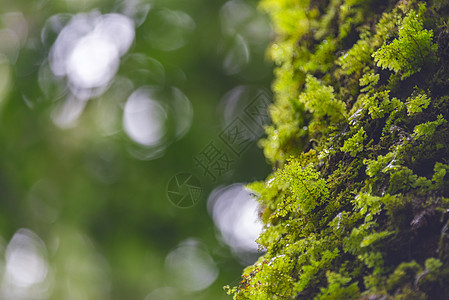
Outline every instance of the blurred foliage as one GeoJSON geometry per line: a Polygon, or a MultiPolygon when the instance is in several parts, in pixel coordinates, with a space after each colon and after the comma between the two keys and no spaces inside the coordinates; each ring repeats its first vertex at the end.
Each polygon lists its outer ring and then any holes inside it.
{"type": "Polygon", "coordinates": [[[222,286],[238,279],[241,265],[220,238],[206,207],[207,194],[217,185],[258,180],[269,171],[260,150],[253,143],[229,171],[214,182],[194,166],[193,157],[218,136],[226,124],[221,109],[224,95],[237,86],[264,87],[271,81],[271,65],[265,61],[265,50],[270,39],[270,29],[266,19],[253,1],[105,0],[13,0],[5,0],[0,7],[0,216],[0,280],[0,299],[226,299],[222,286]],[[203,193],[198,205],[188,209],[180,209],[171,204],[166,195],[167,181],[182,170],[196,174],[202,182],[203,193]],[[130,114],[128,128],[124,115],[128,109],[132,112],[131,97],[139,104],[139,95],[150,93],[157,101],[145,100],[156,120],[162,119],[162,137],[153,144],[154,132],[133,134],[132,127],[139,114],[130,114]],[[84,49],[83,66],[73,57],[74,41],[86,31],[102,34],[106,26],[115,26],[109,41],[84,49]],[[70,55],[62,68],[58,69],[56,59],[62,59],[54,46],[62,39],[62,30],[70,33],[64,46],[70,55]],[[98,60],[109,67],[106,73],[92,77],[98,60]],[[116,43],[118,52],[100,51],[110,43],[116,43]],[[124,34],[130,19],[134,36],[124,34]],[[123,37],[130,38],[129,49],[125,49],[123,37]],[[107,23],[109,19],[122,20],[124,25],[115,22],[107,23]],[[204,268],[197,270],[186,259],[204,268]],[[71,23],[74,31],[67,31],[71,23]]]}

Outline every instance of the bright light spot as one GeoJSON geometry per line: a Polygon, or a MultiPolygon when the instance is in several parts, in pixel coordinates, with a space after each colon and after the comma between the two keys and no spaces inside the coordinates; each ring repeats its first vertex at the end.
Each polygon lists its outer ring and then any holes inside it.
{"type": "Polygon", "coordinates": [[[226,52],[225,57],[223,61],[223,67],[227,75],[231,75],[236,74],[242,71],[245,66],[249,63],[250,59],[250,54],[248,46],[246,41],[241,35],[236,35],[230,48],[225,50],[226,52]]]}
{"type": "Polygon", "coordinates": [[[208,287],[217,279],[219,271],[215,263],[212,258],[204,248],[201,243],[195,240],[190,239],[180,244],[177,248],[168,254],[166,260],[166,267],[171,279],[173,280],[175,285],[186,291],[199,291],[208,287]]]}
{"type": "Polygon", "coordinates": [[[208,207],[215,224],[218,228],[224,241],[237,253],[244,252],[257,252],[258,248],[256,241],[262,231],[262,225],[258,217],[258,205],[256,201],[244,187],[242,184],[233,184],[229,186],[216,188],[210,195],[208,201],[208,207]]]}
{"type": "Polygon", "coordinates": [[[54,124],[63,129],[67,129],[76,126],[76,122],[79,117],[82,113],[87,102],[79,100],[73,96],[69,96],[65,101],[56,106],[51,115],[54,124]]]}
{"type": "Polygon", "coordinates": [[[150,160],[158,158],[163,155],[165,150],[173,141],[178,140],[184,136],[190,128],[193,116],[193,109],[189,100],[182,91],[174,87],[163,89],[153,86],[149,86],[138,89],[131,95],[124,106],[123,125],[124,129],[127,134],[136,144],[130,144],[128,150],[133,157],[142,160],[150,160]]]}
{"type": "Polygon", "coordinates": [[[114,76],[118,68],[119,58],[118,48],[109,40],[93,35],[89,35],[79,40],[74,51],[68,56],[66,68],[72,83],[77,87],[90,88],[100,87],[108,83],[114,76]]]}
{"type": "Polygon", "coordinates": [[[13,237],[8,246],[6,252],[6,265],[5,278],[7,283],[17,287],[26,288],[33,286],[35,284],[41,283],[46,279],[48,271],[48,266],[44,256],[46,252],[45,246],[38,236],[31,231],[26,229],[20,229],[13,237]]]}
{"type": "MultiPolygon", "coordinates": [[[[92,95],[85,90],[99,89],[100,93],[104,90],[116,74],[121,56],[127,52],[134,39],[135,34],[133,21],[129,18],[120,14],[110,14],[102,15],[97,12],[93,12],[89,14],[81,14],[75,15],[61,31],[58,36],[50,52],[50,65],[53,72],[56,76],[67,78],[72,92],[80,99],[88,98],[92,95]]],[[[54,28],[48,28],[43,36],[48,35],[47,31],[56,31],[63,21],[64,17],[50,21],[47,27],[56,27],[54,28]]]]}
{"type": "Polygon", "coordinates": [[[111,13],[113,14],[107,14],[102,17],[100,21],[95,28],[94,34],[105,38],[111,41],[115,45],[118,50],[120,56],[124,55],[130,47],[134,39],[135,34],[134,25],[133,21],[129,18],[123,15],[119,14],[111,13]]]}
{"type": "Polygon", "coordinates": [[[167,117],[165,109],[156,101],[151,96],[151,91],[145,88],[141,88],[133,93],[129,98],[125,106],[123,122],[125,131],[131,139],[140,144],[146,146],[156,146],[161,143],[165,133],[165,128],[164,124],[167,117]]]}

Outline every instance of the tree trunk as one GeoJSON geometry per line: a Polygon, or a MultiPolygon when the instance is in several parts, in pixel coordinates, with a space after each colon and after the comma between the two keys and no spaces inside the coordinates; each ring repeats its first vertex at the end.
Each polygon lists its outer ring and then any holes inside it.
{"type": "Polygon", "coordinates": [[[449,3],[443,0],[428,1],[320,0],[263,0],[261,5],[271,16],[276,37],[268,52],[277,65],[274,85],[275,101],[270,109],[272,124],[266,128],[267,137],[261,142],[266,158],[275,168],[266,181],[253,183],[248,186],[256,195],[261,207],[261,217],[266,229],[257,241],[266,251],[257,262],[244,270],[240,284],[228,291],[239,299],[449,299],[449,122],[449,30],[447,26],[449,3]]]}

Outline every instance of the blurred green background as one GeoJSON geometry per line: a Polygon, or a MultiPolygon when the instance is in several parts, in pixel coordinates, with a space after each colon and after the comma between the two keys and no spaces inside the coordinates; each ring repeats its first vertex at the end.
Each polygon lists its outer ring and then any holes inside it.
{"type": "Polygon", "coordinates": [[[162,1],[128,0],[1,0],[0,12],[0,299],[229,299],[221,287],[238,284],[243,266],[250,263],[259,255],[254,240],[260,228],[255,205],[249,193],[243,190],[242,184],[264,178],[270,170],[255,140],[261,135],[259,119],[249,117],[248,106],[263,108],[270,99],[271,64],[265,58],[265,50],[272,36],[267,17],[258,10],[256,1],[166,0],[162,1]],[[189,194],[191,187],[180,184],[178,194],[186,193],[193,205],[174,205],[166,193],[170,180],[178,173],[192,174],[201,193],[189,194]],[[228,157],[228,163],[221,169],[214,168],[214,178],[197,163],[206,156],[212,144],[218,158],[228,157]],[[240,149],[236,155],[226,142],[235,120],[239,120],[243,134],[232,140],[240,149]]]}

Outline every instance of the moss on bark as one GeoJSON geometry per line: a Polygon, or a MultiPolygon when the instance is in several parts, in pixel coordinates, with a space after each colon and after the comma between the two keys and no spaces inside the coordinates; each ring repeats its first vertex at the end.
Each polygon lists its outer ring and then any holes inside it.
{"type": "Polygon", "coordinates": [[[266,129],[267,136],[261,143],[268,161],[274,165],[273,173],[263,182],[257,182],[247,186],[257,195],[265,230],[257,241],[266,252],[255,264],[244,269],[240,284],[227,290],[237,299],[447,299],[449,292],[449,139],[449,107],[449,3],[441,0],[427,1],[319,0],[263,0],[260,6],[270,14],[277,37],[269,49],[269,54],[276,64],[274,90],[275,102],[270,109],[273,124],[266,129]]]}

